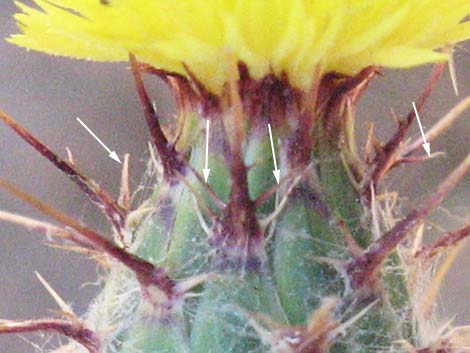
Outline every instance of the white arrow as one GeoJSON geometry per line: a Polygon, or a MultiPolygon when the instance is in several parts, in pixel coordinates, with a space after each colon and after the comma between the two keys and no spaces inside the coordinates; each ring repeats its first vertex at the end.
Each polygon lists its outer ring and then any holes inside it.
{"type": "Polygon", "coordinates": [[[110,151],[112,150],[108,148],[93,132],[81,119],[77,117],[76,119],[101,145],[109,154],[109,157],[118,162],[119,163],[121,163],[121,161],[115,151],[110,151]]]}
{"type": "Polygon", "coordinates": [[[280,170],[278,169],[275,152],[273,138],[272,133],[271,126],[272,125],[268,124],[268,128],[270,139],[271,146],[274,164],[274,168],[273,173],[278,184],[279,184],[280,180],[280,170]]]}
{"type": "Polygon", "coordinates": [[[420,130],[422,135],[423,143],[422,145],[428,156],[429,158],[431,155],[430,148],[430,144],[431,143],[427,142],[420,119],[418,111],[416,107],[415,102],[412,102],[413,107],[415,112],[416,118],[418,122],[420,130]]]}
{"type": "Polygon", "coordinates": [[[209,144],[209,136],[210,124],[210,120],[207,119],[206,122],[206,137],[205,156],[205,167],[203,170],[203,172],[205,183],[207,183],[210,172],[210,169],[208,168],[208,164],[209,144]]]}

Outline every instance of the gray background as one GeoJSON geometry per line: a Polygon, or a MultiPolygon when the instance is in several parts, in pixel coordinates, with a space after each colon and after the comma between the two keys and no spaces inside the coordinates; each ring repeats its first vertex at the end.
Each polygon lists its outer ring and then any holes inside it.
{"type": "MultiPolygon", "coordinates": [[[[6,111],[61,155],[65,157],[65,145],[73,151],[76,162],[83,171],[113,193],[117,194],[120,175],[120,166],[107,157],[106,153],[78,124],[75,119],[79,115],[117,154],[131,153],[132,186],[136,189],[146,161],[148,135],[131,77],[124,64],[104,64],[62,59],[20,49],[0,40],[0,108],[6,111]]],[[[0,319],[18,319],[39,318],[49,315],[57,307],[33,274],[38,270],[66,300],[72,303],[77,313],[82,314],[98,289],[91,283],[97,278],[95,265],[82,256],[46,247],[41,236],[12,225],[0,223],[0,319]]],[[[65,212],[103,232],[109,231],[101,216],[71,182],[5,127],[0,125],[0,176],[14,183],[65,212]]],[[[388,181],[389,189],[401,191],[407,198],[409,205],[423,197],[460,160],[469,152],[470,114],[468,114],[440,140],[432,144],[433,151],[440,150],[447,152],[446,157],[408,168],[406,173],[400,170],[388,181]]],[[[376,80],[361,105],[360,116],[377,122],[378,135],[383,138],[389,135],[393,126],[389,117],[390,108],[403,115],[410,109],[412,100],[417,97],[430,71],[430,66],[417,69],[401,71],[385,71],[385,77],[376,80]]],[[[441,295],[442,310],[447,318],[455,315],[455,323],[470,323],[470,285],[468,279],[470,260],[467,247],[462,253],[447,279],[441,295]]],[[[432,217],[445,229],[452,229],[470,219],[469,198],[470,181],[468,177],[432,217]]],[[[424,126],[429,126],[460,100],[453,93],[447,73],[423,113],[424,126]]],[[[462,98],[470,93],[470,54],[468,45],[460,48],[456,54],[457,70],[462,98]]],[[[11,0],[0,0],[0,37],[4,37],[16,31],[12,18],[14,7],[11,0]]],[[[32,352],[31,344],[16,336],[0,336],[0,353],[32,352]]],[[[150,81],[152,95],[157,99],[160,112],[167,116],[173,113],[173,102],[162,84],[150,81]]],[[[0,191],[0,209],[42,218],[36,211],[0,191]]],[[[37,335],[25,335],[24,339],[37,341],[37,335]]],[[[363,119],[358,122],[358,129],[363,131],[365,124],[363,119]]],[[[414,125],[412,135],[419,136],[418,128],[414,125]]]]}

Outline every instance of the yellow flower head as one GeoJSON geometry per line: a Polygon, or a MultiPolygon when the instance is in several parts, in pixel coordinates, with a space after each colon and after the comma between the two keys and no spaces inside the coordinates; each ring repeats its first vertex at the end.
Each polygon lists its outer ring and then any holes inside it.
{"type": "Polygon", "coordinates": [[[186,74],[185,65],[211,92],[217,92],[227,82],[228,52],[246,64],[254,78],[260,78],[272,72],[279,76],[285,73],[293,86],[306,90],[311,84],[314,74],[319,68],[324,72],[336,72],[351,75],[370,65],[390,67],[408,67],[447,59],[447,55],[435,50],[470,38],[470,23],[461,21],[470,11],[469,0],[162,0],[34,0],[40,9],[17,3],[22,12],[14,15],[23,33],[8,39],[18,45],[53,54],[103,61],[125,61],[130,51],[141,61],[160,69],[186,74]]]}

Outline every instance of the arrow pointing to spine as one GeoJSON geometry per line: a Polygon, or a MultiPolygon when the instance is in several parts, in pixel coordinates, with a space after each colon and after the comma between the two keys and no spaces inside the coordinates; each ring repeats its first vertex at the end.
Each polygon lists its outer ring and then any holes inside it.
{"type": "Polygon", "coordinates": [[[422,126],[417,108],[414,101],[412,103],[415,113],[416,119],[417,119],[421,134],[422,135],[423,143],[422,145],[428,156],[429,158],[431,155],[430,148],[430,144],[431,143],[427,142],[425,134],[422,126]]]}
{"type": "Polygon", "coordinates": [[[210,172],[210,169],[208,168],[208,164],[209,144],[209,138],[210,124],[210,120],[207,119],[206,122],[206,137],[205,156],[205,167],[203,170],[203,172],[205,183],[207,183],[210,172]]]}
{"type": "Polygon", "coordinates": [[[77,121],[91,134],[93,138],[95,138],[102,147],[107,151],[110,158],[121,164],[121,161],[115,151],[113,151],[106,146],[96,135],[81,119],[77,117],[77,121]]]}
{"type": "Polygon", "coordinates": [[[268,128],[270,139],[271,146],[274,164],[274,168],[273,173],[278,184],[279,184],[280,180],[280,171],[278,168],[276,159],[275,150],[274,146],[272,133],[271,126],[272,125],[268,124],[268,128]]]}

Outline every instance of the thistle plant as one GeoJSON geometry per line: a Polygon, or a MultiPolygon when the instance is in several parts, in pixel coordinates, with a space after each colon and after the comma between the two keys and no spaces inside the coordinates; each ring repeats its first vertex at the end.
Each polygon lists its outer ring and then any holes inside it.
{"type": "Polygon", "coordinates": [[[147,200],[138,205],[130,203],[128,157],[124,158],[120,197],[115,198],[80,171],[72,158],[62,159],[6,113],[0,112],[1,120],[78,185],[109,221],[110,234],[102,234],[1,179],[0,187],[40,210],[48,220],[38,220],[1,210],[0,218],[47,234],[49,242],[91,256],[106,272],[101,291],[85,315],[79,317],[41,276],[40,280],[58,302],[62,316],[28,321],[0,320],[0,333],[44,331],[65,335],[71,340],[55,352],[230,353],[326,353],[385,352],[454,353],[468,351],[470,346],[469,327],[434,326],[435,296],[458,247],[470,233],[470,224],[443,235],[433,243],[422,242],[426,218],[470,170],[470,154],[429,195],[403,217],[395,194],[387,191],[386,178],[398,166],[424,163],[437,154],[424,154],[421,144],[435,140],[470,107],[470,98],[465,98],[421,137],[413,140],[408,133],[444,69],[451,63],[454,45],[470,38],[469,1],[405,0],[268,1],[264,0],[173,1],[163,0],[34,0],[35,7],[18,2],[19,12],[15,17],[22,33],[10,36],[10,43],[51,54],[98,61],[128,61],[152,140],[148,174],[153,186],[147,200]],[[355,128],[357,104],[370,83],[386,68],[406,68],[431,63],[435,65],[422,93],[415,96],[416,107],[405,117],[397,117],[397,130],[389,132],[389,141],[378,141],[371,126],[365,146],[358,146],[355,128]],[[143,76],[164,80],[176,99],[178,112],[173,120],[160,118],[144,85],[143,76]]]}

